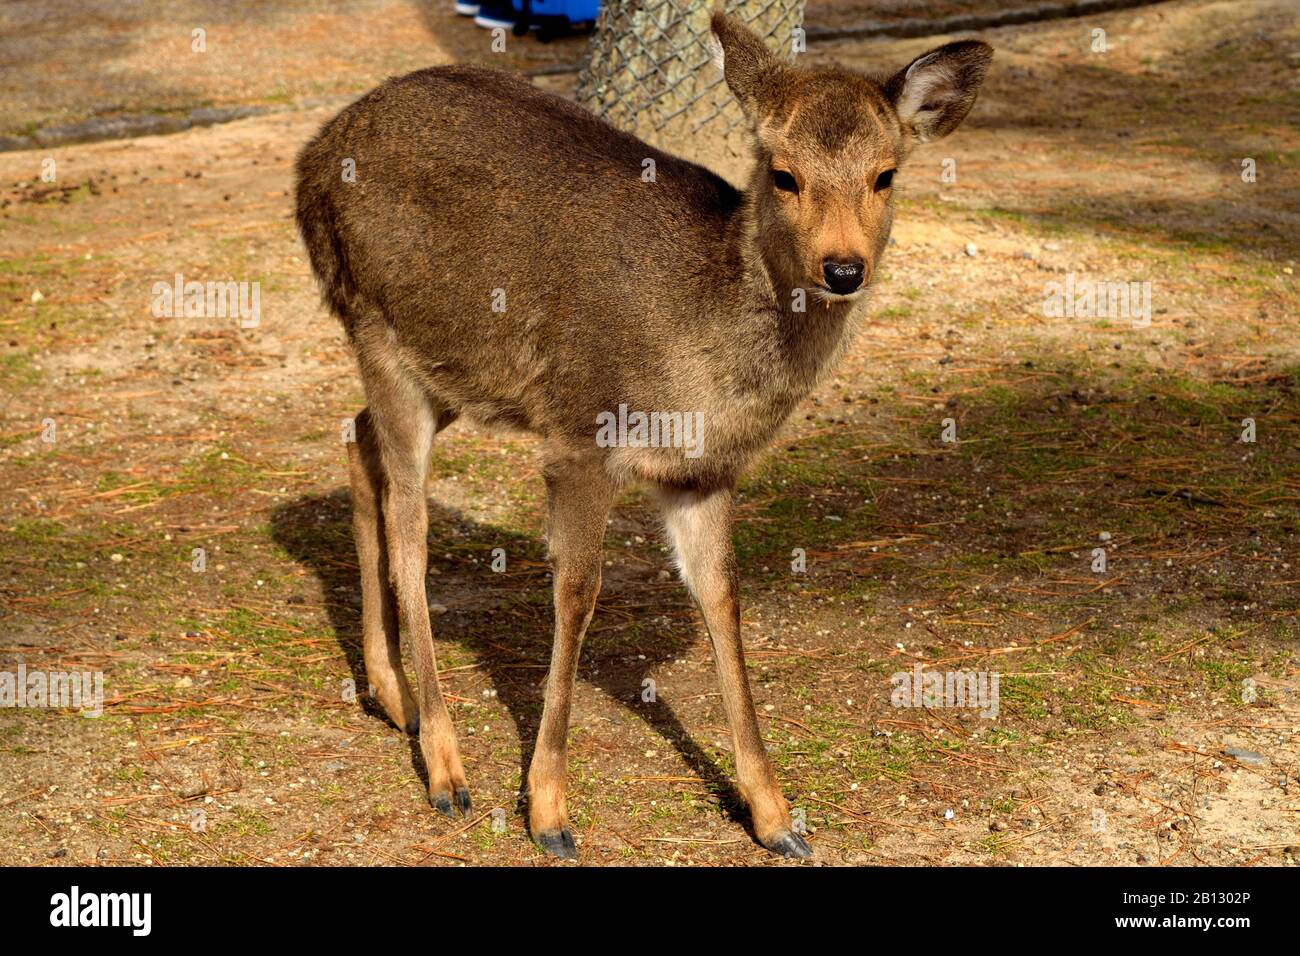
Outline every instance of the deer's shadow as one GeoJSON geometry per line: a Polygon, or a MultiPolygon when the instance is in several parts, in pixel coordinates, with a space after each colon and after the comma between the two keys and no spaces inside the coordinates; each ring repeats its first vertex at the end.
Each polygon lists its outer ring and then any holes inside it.
{"type": "MultiPolygon", "coordinates": [[[[540,721],[553,632],[551,585],[541,533],[534,537],[480,523],[429,500],[429,603],[447,606],[447,611],[432,618],[436,644],[454,642],[472,653],[515,724],[521,742],[518,811],[526,815],[526,780],[540,721]],[[494,549],[504,549],[507,571],[498,574],[491,569],[494,549]]],[[[698,638],[696,612],[680,582],[669,589],[616,563],[605,568],[600,598],[583,648],[578,680],[596,686],[659,733],[703,782],[731,820],[749,828],[749,814],[731,779],[695,741],[665,701],[642,701],[643,682],[655,666],[682,656],[698,638]],[[637,627],[628,638],[618,627],[620,605],[636,606],[642,618],[654,617],[657,604],[672,617],[657,618],[654,636],[637,627]]],[[[367,688],[360,633],[360,585],[352,533],[350,495],[342,490],[330,494],[305,496],[276,509],[272,518],[273,540],[318,577],[332,627],[359,689],[367,688]]],[[[424,783],[428,780],[416,735],[408,738],[413,768],[424,783]]],[[[366,714],[391,726],[379,705],[367,695],[359,695],[366,714]]],[[[637,518],[615,511],[615,526],[637,518]]],[[[610,529],[606,545],[621,531],[610,529]]]]}

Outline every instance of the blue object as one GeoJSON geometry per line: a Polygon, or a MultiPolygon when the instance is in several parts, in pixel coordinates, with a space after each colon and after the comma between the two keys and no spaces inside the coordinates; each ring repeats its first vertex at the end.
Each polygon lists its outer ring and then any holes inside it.
{"type": "Polygon", "coordinates": [[[512,0],[513,9],[521,14],[528,13],[534,21],[543,21],[561,18],[571,24],[581,24],[593,22],[596,18],[600,5],[600,0],[512,0]]]}

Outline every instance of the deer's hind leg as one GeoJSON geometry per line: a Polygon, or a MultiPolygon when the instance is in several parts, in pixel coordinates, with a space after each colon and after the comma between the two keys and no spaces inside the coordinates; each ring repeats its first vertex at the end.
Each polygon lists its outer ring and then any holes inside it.
{"type": "Polygon", "coordinates": [[[415,734],[419,725],[418,708],[410,690],[401,661],[396,597],[390,580],[384,517],[381,504],[384,484],[383,469],[375,428],[368,407],[355,418],[355,441],[348,444],[348,453],[352,500],[352,523],[360,570],[362,598],[362,633],[365,670],[372,693],[395,726],[415,734]]]}
{"type": "Polygon", "coordinates": [[[437,678],[437,664],[426,594],[428,520],[425,487],[432,442],[437,431],[455,416],[426,393],[395,363],[381,359],[369,362],[365,351],[358,352],[369,405],[369,419],[382,472],[381,525],[387,557],[387,572],[400,629],[408,642],[416,673],[420,748],[428,774],[428,795],[433,806],[447,815],[470,812],[470,799],[455,733],[437,678]]]}

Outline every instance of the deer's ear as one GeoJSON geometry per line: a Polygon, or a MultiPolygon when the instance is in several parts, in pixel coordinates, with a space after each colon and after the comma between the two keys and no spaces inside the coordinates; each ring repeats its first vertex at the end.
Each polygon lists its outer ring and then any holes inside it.
{"type": "Polygon", "coordinates": [[[709,43],[714,62],[723,73],[727,85],[752,123],[757,123],[774,108],[781,77],[786,67],[776,56],[771,53],[759,37],[735,18],[716,11],[712,16],[709,43]]]}
{"type": "Polygon", "coordinates": [[[992,47],[981,41],[966,40],[947,44],[920,56],[885,83],[885,92],[891,98],[903,127],[911,130],[921,143],[943,137],[960,125],[972,107],[992,57],[992,47]]]}

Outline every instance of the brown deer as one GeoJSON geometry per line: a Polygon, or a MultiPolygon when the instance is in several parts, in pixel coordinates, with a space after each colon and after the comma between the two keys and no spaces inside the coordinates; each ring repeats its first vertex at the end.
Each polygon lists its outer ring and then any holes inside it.
{"type": "Polygon", "coordinates": [[[364,662],[373,693],[396,726],[418,734],[432,804],[445,814],[469,813],[470,797],[453,726],[441,694],[425,589],[427,563],[425,482],[434,435],[458,417],[541,436],[549,510],[548,550],[553,571],[554,646],[527,791],[531,835],[546,852],[565,859],[577,856],[565,802],[566,740],[579,649],[600,589],[603,531],[618,488],[645,486],[659,503],[677,564],[707,626],[733,740],[738,783],[759,842],[786,857],[809,857],[762,743],[745,671],[731,524],[735,483],[850,342],[891,229],[893,176],[913,145],[950,133],[970,111],[992,55],[988,44],[967,40],[938,47],[883,81],[839,69],[801,69],[781,60],[735,18],[713,15],[713,53],[753,132],[755,168],[743,193],[702,167],[665,154],[505,72],[461,66],[438,67],[390,80],[331,119],[298,158],[297,221],[327,305],[341,319],[355,352],[367,397],[349,452],[355,535],[361,573],[364,662]],[[414,698],[401,668],[399,629],[408,641],[418,679],[414,698]],[[704,422],[693,448],[681,440],[683,416],[704,422]],[[663,434],[646,436],[649,418],[663,434]]]}

